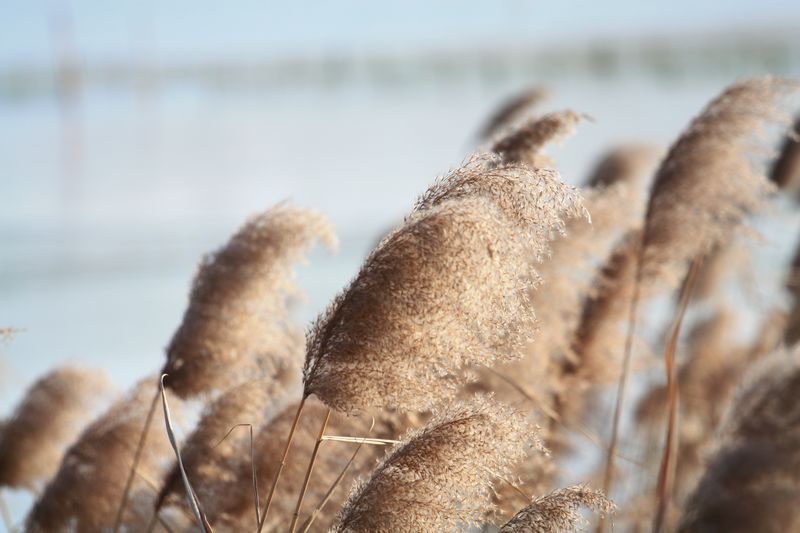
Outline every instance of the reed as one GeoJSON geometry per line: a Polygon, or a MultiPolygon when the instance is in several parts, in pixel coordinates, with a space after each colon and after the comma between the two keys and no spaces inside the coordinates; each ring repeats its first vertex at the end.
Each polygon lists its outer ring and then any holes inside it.
{"type": "Polygon", "coordinates": [[[466,366],[519,358],[532,330],[533,314],[527,295],[535,277],[531,260],[545,256],[551,236],[564,230],[564,218],[584,213],[576,192],[559,181],[557,172],[504,163],[490,156],[478,156],[436,183],[422,196],[402,227],[387,236],[370,255],[353,281],[315,322],[309,332],[304,377],[304,396],[316,395],[334,409],[349,412],[360,409],[388,406],[423,412],[437,402],[452,398],[463,381],[466,366]]]}
{"type": "Polygon", "coordinates": [[[709,461],[702,478],[689,499],[682,515],[678,531],[685,532],[728,531],[732,532],[757,531],[774,532],[795,530],[800,524],[800,514],[795,503],[800,495],[800,478],[797,467],[800,463],[800,432],[797,396],[800,385],[800,369],[797,352],[790,354],[780,349],[751,370],[744,380],[743,386],[730,406],[717,441],[717,449],[709,461]]]}
{"type": "Polygon", "coordinates": [[[583,521],[579,511],[583,506],[602,515],[613,513],[615,505],[600,492],[584,486],[576,485],[557,490],[545,495],[533,499],[530,504],[521,510],[508,522],[501,527],[498,533],[550,533],[576,531],[583,521]]]}
{"type": "Polygon", "coordinates": [[[532,115],[539,106],[550,97],[550,92],[546,88],[540,87],[533,87],[509,98],[499,106],[487,120],[481,130],[481,138],[488,139],[493,137],[500,131],[506,130],[522,120],[527,116],[532,115]]]}
{"type": "Polygon", "coordinates": [[[507,130],[499,132],[490,144],[490,151],[497,154],[505,161],[513,163],[524,163],[534,168],[545,167],[554,167],[555,163],[551,158],[542,153],[542,149],[546,144],[559,142],[574,133],[575,127],[582,117],[572,110],[566,110],[532,118],[525,122],[511,127],[507,130]]]}
{"type": "Polygon", "coordinates": [[[670,149],[656,174],[648,203],[641,243],[637,259],[635,290],[631,300],[628,338],[614,417],[614,426],[606,460],[605,493],[611,488],[620,414],[624,400],[630,357],[631,340],[634,333],[637,302],[641,285],[672,288],[685,276],[689,263],[707,254],[716,246],[729,240],[731,236],[743,223],[746,216],[762,206],[772,188],[761,167],[751,157],[758,134],[765,123],[786,122],[786,114],[783,108],[786,96],[799,88],[797,83],[773,77],[748,79],[730,86],[698,115],[670,149]]]}
{"type": "Polygon", "coordinates": [[[542,447],[534,431],[520,414],[484,398],[478,397],[468,403],[456,403],[435,412],[425,427],[409,433],[383,460],[368,479],[354,487],[338,518],[333,530],[339,532],[380,531],[451,531],[459,527],[481,524],[487,512],[492,510],[491,489],[494,480],[507,478],[515,461],[521,459],[527,446],[542,447]]]}
{"type": "Polygon", "coordinates": [[[193,281],[188,305],[181,324],[167,348],[167,360],[161,372],[169,375],[166,385],[182,398],[227,388],[248,378],[263,365],[265,355],[290,353],[296,342],[296,332],[289,319],[288,302],[300,293],[293,280],[293,267],[319,239],[331,249],[336,246],[336,239],[326,218],[314,212],[286,205],[280,205],[252,218],[239,229],[221,249],[203,258],[193,281]]]}
{"type": "Polygon", "coordinates": [[[22,489],[38,492],[42,486],[57,470],[67,446],[77,437],[82,425],[89,420],[93,407],[108,398],[111,388],[104,374],[71,367],[61,367],[48,372],[29,387],[20,403],[0,430],[0,486],[22,489]]]}
{"type": "MultiPolygon", "coordinates": [[[[113,528],[126,479],[123,474],[131,467],[137,441],[149,409],[154,378],[146,378],[138,383],[127,396],[114,403],[109,409],[88,426],[66,452],[58,470],[37,500],[27,518],[25,531],[36,532],[76,531],[80,533],[97,531],[113,528]]],[[[144,528],[148,522],[157,491],[155,484],[162,474],[162,466],[170,456],[169,445],[160,425],[150,429],[149,445],[143,454],[137,468],[130,506],[126,510],[121,523],[127,529],[144,528]]]]}

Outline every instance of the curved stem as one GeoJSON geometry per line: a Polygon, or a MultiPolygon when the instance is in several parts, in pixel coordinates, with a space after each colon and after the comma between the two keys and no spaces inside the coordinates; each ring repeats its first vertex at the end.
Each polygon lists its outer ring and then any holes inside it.
{"type": "MultiPolygon", "coordinates": [[[[347,463],[330,487],[320,503],[312,512],[305,522],[301,527],[303,533],[307,533],[314,521],[330,499],[343,478],[353,463],[367,438],[365,437],[358,445],[347,463]]],[[[367,433],[368,436],[374,428],[375,422],[373,417],[371,425],[367,433]]]]}
{"type": "Polygon", "coordinates": [[[301,506],[307,491],[310,479],[320,446],[323,441],[323,437],[331,415],[331,409],[329,408],[326,414],[313,450],[311,458],[306,473],[304,481],[296,506],[290,528],[291,533],[295,532],[299,518],[301,506]]]}
{"type": "MultiPolygon", "coordinates": [[[[610,442],[606,454],[605,469],[603,481],[603,492],[609,498],[613,482],[616,452],[618,444],[622,409],[625,401],[632,357],[633,343],[635,333],[641,282],[642,278],[642,268],[644,244],[642,237],[638,244],[634,288],[630,302],[627,322],[628,326],[625,340],[623,361],[618,386],[614,409],[610,442]]],[[[605,525],[604,515],[597,524],[596,533],[602,533],[605,525]]]]}
{"type": "Polygon", "coordinates": [[[282,456],[280,464],[274,476],[272,484],[258,528],[258,533],[261,533],[269,512],[276,488],[285,465],[295,432],[297,426],[307,397],[304,395],[300,402],[292,424],[282,456]]]}
{"type": "Polygon", "coordinates": [[[657,510],[653,524],[653,533],[662,532],[670,497],[669,487],[674,476],[675,463],[673,459],[676,437],[678,394],[675,367],[675,353],[682,323],[696,279],[701,261],[699,255],[693,262],[681,289],[679,304],[670,337],[664,353],[664,361],[667,380],[668,416],[665,447],[660,466],[657,488],[657,510]]]}
{"type": "Polygon", "coordinates": [[[123,516],[127,503],[139,462],[144,449],[149,430],[156,408],[160,394],[160,389],[156,387],[156,391],[152,401],[142,429],[134,456],[128,475],[116,516],[113,529],[114,533],[118,533],[121,525],[123,516]]]}

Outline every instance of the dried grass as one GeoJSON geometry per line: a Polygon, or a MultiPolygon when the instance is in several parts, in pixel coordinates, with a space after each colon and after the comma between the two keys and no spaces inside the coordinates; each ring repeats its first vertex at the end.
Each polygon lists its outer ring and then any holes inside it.
{"type": "Polygon", "coordinates": [[[271,367],[272,355],[290,353],[296,344],[299,333],[288,319],[288,299],[297,295],[298,290],[293,281],[293,267],[319,239],[330,248],[336,247],[336,239],[326,218],[314,212],[285,205],[280,205],[250,219],[219,251],[204,257],[193,282],[188,306],[182,321],[167,350],[167,361],[162,372],[169,375],[166,385],[181,397],[190,397],[216,389],[221,390],[251,378],[254,373],[272,374],[277,370],[271,367]]]}
{"type": "Polygon", "coordinates": [[[787,117],[783,103],[786,96],[800,87],[797,83],[773,77],[748,79],[732,85],[710,103],[673,145],[656,174],[647,211],[643,245],[642,280],[653,283],[666,282],[673,286],[685,275],[688,262],[695,257],[707,254],[717,245],[727,241],[746,216],[760,209],[772,187],[755,155],[763,154],[765,148],[757,146],[765,124],[772,123],[786,123],[787,117]]]}
{"type": "Polygon", "coordinates": [[[547,114],[541,117],[534,117],[525,122],[511,127],[507,130],[499,132],[490,144],[490,151],[497,154],[506,162],[526,164],[535,168],[546,167],[551,168],[555,166],[555,162],[549,157],[542,153],[542,148],[547,144],[560,142],[574,133],[575,127],[582,117],[573,111],[567,110],[547,114]]]}
{"type": "Polygon", "coordinates": [[[800,494],[800,417],[798,397],[800,393],[800,365],[797,351],[791,355],[779,350],[751,371],[745,385],[731,405],[718,440],[718,449],[709,461],[706,471],[688,502],[678,530],[685,532],[725,531],[732,533],[750,531],[773,532],[796,531],[800,526],[800,508],[796,505],[800,494]]]}
{"type": "MultiPolygon", "coordinates": [[[[264,530],[271,531],[287,527],[293,515],[297,499],[318,434],[319,427],[328,409],[323,404],[312,399],[308,400],[294,437],[293,446],[284,468],[280,490],[276,492],[264,530]]],[[[205,509],[212,523],[219,524],[230,530],[254,529],[254,517],[249,456],[239,455],[239,463],[230,477],[217,477],[213,490],[214,497],[204,501],[205,509]]],[[[278,467],[286,437],[298,405],[292,404],[286,407],[257,433],[255,445],[259,489],[268,488],[278,467]]],[[[309,488],[301,518],[304,519],[323,498],[324,494],[342,470],[355,444],[325,441],[314,469],[314,479],[309,488]]],[[[346,495],[345,487],[352,483],[356,476],[368,472],[383,451],[382,447],[364,446],[330,501],[314,521],[314,531],[324,531],[329,527],[346,495]]],[[[334,413],[328,424],[327,435],[365,436],[371,425],[369,417],[348,417],[334,413]]],[[[378,419],[370,437],[395,439],[410,422],[408,418],[385,414],[378,419]]]]}
{"type": "MultiPolygon", "coordinates": [[[[219,486],[235,483],[243,458],[249,458],[249,433],[246,428],[232,429],[239,424],[249,424],[255,429],[261,427],[267,417],[275,415],[286,402],[286,393],[299,383],[299,366],[288,359],[278,375],[246,382],[227,391],[206,408],[195,428],[181,448],[182,460],[196,494],[201,502],[212,501],[218,497],[219,486]]],[[[162,486],[156,506],[160,507],[167,497],[173,495],[183,500],[183,487],[177,463],[171,470],[162,486]]]]}
{"type": "Polygon", "coordinates": [[[528,445],[540,446],[534,431],[520,414],[484,398],[479,397],[468,403],[457,403],[434,413],[432,418],[424,428],[409,433],[384,459],[368,479],[354,486],[332,531],[343,532],[370,531],[451,531],[461,526],[479,525],[493,506],[491,498],[492,480],[509,476],[513,464],[523,456],[528,445]]]}
{"type": "Polygon", "coordinates": [[[533,315],[527,296],[535,275],[531,260],[545,255],[552,236],[563,230],[565,218],[583,213],[576,192],[559,181],[557,172],[504,163],[488,156],[478,156],[434,185],[421,197],[413,213],[370,254],[353,282],[316,321],[309,334],[304,379],[306,396],[314,393],[334,409],[345,411],[385,406],[421,411],[455,394],[466,367],[519,357],[532,331],[533,315]]]}
{"type": "MultiPolygon", "coordinates": [[[[27,519],[26,531],[51,533],[60,531],[95,532],[113,527],[119,503],[125,484],[125,474],[130,468],[138,438],[151,403],[155,378],[149,377],[139,382],[126,397],[118,401],[86,428],[67,451],[56,474],[36,502],[27,519]]],[[[138,467],[131,501],[121,522],[127,531],[142,531],[148,523],[158,489],[152,485],[160,479],[162,468],[170,456],[170,448],[161,424],[155,424],[138,467]]]]}
{"type": "Polygon", "coordinates": [[[544,101],[549,98],[550,94],[547,89],[540,87],[533,87],[506,100],[486,122],[482,130],[481,138],[488,139],[493,137],[500,131],[505,130],[529,116],[544,101]]]}
{"type": "Polygon", "coordinates": [[[584,486],[577,485],[557,490],[549,494],[533,499],[528,506],[519,511],[511,520],[501,527],[498,533],[549,533],[577,531],[583,521],[579,512],[580,508],[585,507],[603,515],[611,513],[615,510],[614,504],[604,496],[602,492],[594,490],[584,486]]]}
{"type": "Polygon", "coordinates": [[[91,415],[92,407],[103,402],[108,396],[111,388],[105,375],[78,368],[62,367],[49,372],[30,386],[0,432],[0,486],[23,488],[36,492],[40,491],[43,485],[57,470],[67,445],[73,441],[80,431],[81,427],[91,415]]]}

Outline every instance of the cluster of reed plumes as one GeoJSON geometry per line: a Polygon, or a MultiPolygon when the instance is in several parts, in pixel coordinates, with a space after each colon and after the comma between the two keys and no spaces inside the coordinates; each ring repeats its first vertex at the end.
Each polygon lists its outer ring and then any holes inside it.
{"type": "Polygon", "coordinates": [[[546,147],[573,134],[584,115],[568,110],[539,114],[547,93],[537,88],[506,105],[484,126],[482,148],[425,190],[402,223],[379,242],[356,275],[303,334],[290,318],[291,302],[299,295],[292,269],[318,241],[334,248],[335,235],[323,215],[283,204],[250,219],[223,247],[201,260],[185,314],[167,349],[161,376],[146,377],[81,430],[105,383],[92,374],[65,367],[33,384],[15,412],[0,425],[0,481],[3,487],[31,489],[38,497],[23,526],[29,531],[424,531],[483,530],[507,532],[573,531],[596,523],[597,530],[790,531],[800,527],[799,353],[790,347],[800,336],[800,284],[796,260],[787,278],[791,307],[767,311],[753,339],[737,336],[741,305],[730,301],[732,292],[750,285],[747,221],[800,182],[800,151],[791,132],[772,154],[769,138],[791,128],[791,98],[799,84],[772,77],[734,83],[703,110],[665,154],[647,145],[613,147],[580,187],[565,185],[546,147]],[[638,400],[625,398],[630,373],[649,373],[651,385],[638,400]],[[175,439],[180,412],[203,406],[198,419],[181,442],[175,439]],[[586,451],[598,463],[578,479],[562,467],[586,451]],[[633,428],[625,427],[623,413],[633,413],[633,428]],[[663,353],[664,371],[653,365],[663,353]]]}

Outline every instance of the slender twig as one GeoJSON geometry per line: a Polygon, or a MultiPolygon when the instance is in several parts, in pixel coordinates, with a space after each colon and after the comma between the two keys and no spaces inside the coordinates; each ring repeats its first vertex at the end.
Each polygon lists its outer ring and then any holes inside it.
{"type": "Polygon", "coordinates": [[[483,468],[487,473],[503,482],[509,486],[519,494],[524,497],[526,501],[531,500],[531,497],[524,492],[515,484],[510,481],[504,477],[499,475],[491,470],[487,468],[483,468]]]}
{"type": "Polygon", "coordinates": [[[251,467],[253,490],[255,514],[256,516],[256,526],[260,525],[260,518],[259,497],[257,475],[257,468],[255,458],[253,428],[252,424],[249,424],[250,444],[250,451],[251,467]]]}
{"type": "Polygon", "coordinates": [[[260,521],[260,507],[257,477],[257,469],[255,459],[254,444],[253,429],[253,425],[249,423],[238,423],[231,427],[225,435],[212,448],[216,448],[229,437],[232,432],[239,427],[249,427],[250,445],[250,453],[252,478],[254,501],[254,506],[256,518],[256,527],[258,528],[260,521]]]}
{"type": "Polygon", "coordinates": [[[123,516],[132,486],[136,471],[143,452],[151,423],[158,401],[160,392],[157,388],[144,423],[135,452],[132,464],[130,468],[119,506],[117,512],[113,529],[114,533],[118,533],[121,525],[123,516]]]}
{"type": "Polygon", "coordinates": [[[676,437],[678,396],[678,392],[675,368],[675,353],[682,323],[697,276],[702,258],[698,256],[693,261],[681,289],[679,304],[670,337],[664,352],[664,361],[667,380],[668,416],[665,446],[659,471],[656,497],[657,501],[657,510],[653,524],[653,532],[658,533],[662,531],[669,499],[669,486],[673,477],[675,465],[673,459],[676,437]]]}
{"type": "MultiPolygon", "coordinates": [[[[619,379],[613,417],[610,443],[606,455],[606,463],[603,482],[603,492],[608,498],[613,484],[614,468],[614,461],[618,444],[622,409],[624,404],[630,370],[635,332],[642,277],[642,267],[644,246],[643,237],[639,240],[636,258],[636,266],[633,293],[629,305],[628,324],[625,341],[622,367],[619,379]]],[[[605,525],[605,516],[601,516],[595,533],[602,533],[605,525]]]]}
{"type": "Polygon", "coordinates": [[[291,533],[295,533],[302,503],[305,497],[320,446],[323,441],[323,437],[331,415],[331,409],[329,408],[326,414],[317,439],[313,450],[309,465],[306,472],[305,477],[290,526],[291,533]]]}
{"type": "Polygon", "coordinates": [[[297,426],[307,397],[304,395],[300,402],[292,424],[282,456],[280,464],[274,476],[272,484],[257,531],[261,533],[265,522],[269,512],[274,495],[288,456],[297,426]]]}
{"type": "Polygon", "coordinates": [[[195,518],[200,526],[201,530],[205,533],[212,533],[212,529],[208,521],[200,507],[200,503],[193,488],[189,480],[183,464],[179,448],[172,427],[171,416],[165,392],[164,381],[166,374],[162,374],[160,384],[160,389],[166,429],[169,441],[174,451],[188,501],[195,518]]]}
{"type": "Polygon", "coordinates": [[[399,440],[389,439],[369,438],[357,437],[343,436],[323,435],[321,441],[329,441],[353,443],[366,444],[381,446],[388,445],[394,445],[403,442],[399,440]]]}
{"type": "MultiPolygon", "coordinates": [[[[303,533],[307,533],[318,515],[330,499],[333,493],[351,466],[362,447],[364,443],[363,441],[370,440],[365,437],[362,442],[359,443],[348,462],[334,481],[318,506],[314,510],[306,521],[301,527],[303,533]]],[[[372,423],[367,433],[367,436],[373,430],[375,423],[374,417],[372,423]]]]}

